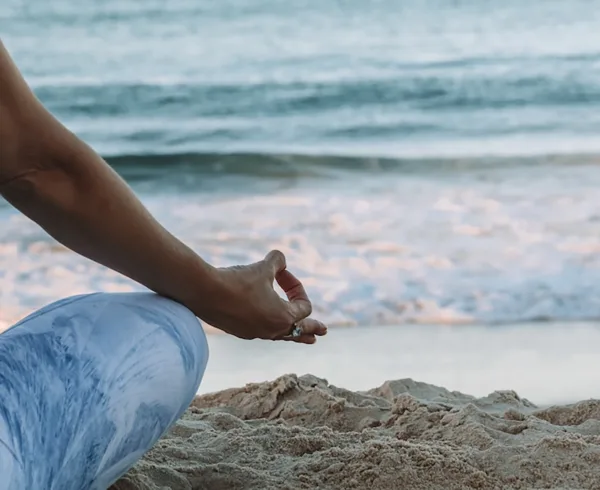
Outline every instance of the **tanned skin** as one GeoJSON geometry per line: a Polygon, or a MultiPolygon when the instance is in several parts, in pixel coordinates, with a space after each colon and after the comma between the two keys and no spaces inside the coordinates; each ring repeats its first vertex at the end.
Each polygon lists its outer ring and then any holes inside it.
{"type": "Polygon", "coordinates": [[[246,339],[291,340],[309,345],[328,331],[321,322],[308,318],[313,309],[302,284],[286,267],[286,261],[282,252],[272,251],[261,261],[250,265],[221,268],[214,268],[159,224],[142,204],[122,178],[91,148],[66,128],[46,110],[30,89],[0,40],[0,194],[12,205],[39,225],[54,238],[75,252],[131,278],[157,293],[170,298],[186,306],[199,318],[228,333],[246,339]],[[295,321],[303,328],[303,335],[297,338],[288,337],[295,321]],[[275,280],[286,293],[289,301],[282,300],[272,287],[275,280]]]}

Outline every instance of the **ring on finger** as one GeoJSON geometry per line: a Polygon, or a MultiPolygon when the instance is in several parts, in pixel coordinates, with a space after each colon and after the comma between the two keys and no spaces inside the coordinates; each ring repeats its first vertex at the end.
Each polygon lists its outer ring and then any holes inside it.
{"type": "Polygon", "coordinates": [[[297,322],[292,323],[292,329],[289,335],[295,338],[299,337],[303,334],[303,330],[301,325],[297,322]]]}

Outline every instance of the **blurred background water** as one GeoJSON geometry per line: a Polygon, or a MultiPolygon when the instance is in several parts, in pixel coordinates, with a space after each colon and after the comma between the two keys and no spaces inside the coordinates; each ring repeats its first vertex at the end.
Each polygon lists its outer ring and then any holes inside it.
{"type": "MultiPolygon", "coordinates": [[[[1,0],[0,35],[40,100],[64,123],[101,153],[131,184],[158,219],[213,264],[228,265],[258,260],[271,248],[281,249],[312,295],[317,316],[333,325],[393,325],[409,323],[512,323],[521,321],[600,320],[600,0],[479,2],[475,0],[370,1],[348,0],[220,0],[75,1],[1,0]]],[[[8,324],[37,307],[62,296],[94,290],[135,290],[137,285],[67,252],[0,200],[0,323],[8,324]]]]}

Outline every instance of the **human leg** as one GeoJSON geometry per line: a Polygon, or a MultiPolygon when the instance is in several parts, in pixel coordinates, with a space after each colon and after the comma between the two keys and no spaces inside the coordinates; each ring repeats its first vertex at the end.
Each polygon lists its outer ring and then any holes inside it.
{"type": "Polygon", "coordinates": [[[204,333],[196,317],[184,307],[172,301],[150,293],[98,294],[69,298],[43,308],[0,335],[0,469],[6,478],[0,478],[0,490],[42,489],[46,490],[104,490],[131,467],[181,415],[191,402],[199,386],[208,358],[208,349],[204,333]]]}

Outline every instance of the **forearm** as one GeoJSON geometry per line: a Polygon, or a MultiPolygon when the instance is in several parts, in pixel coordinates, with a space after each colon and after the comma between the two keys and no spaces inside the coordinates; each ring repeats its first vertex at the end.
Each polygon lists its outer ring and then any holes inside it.
{"type": "Polygon", "coordinates": [[[293,341],[309,344],[316,342],[316,335],[326,335],[326,327],[315,320],[307,318],[311,312],[311,304],[300,281],[286,269],[285,258],[281,252],[272,251],[262,260],[248,265],[216,270],[164,229],[148,212],[123,180],[89,147],[57,121],[39,102],[29,88],[0,41],[0,194],[66,246],[99,263],[116,270],[155,291],[182,303],[203,320],[224,331],[245,339],[258,338],[293,341]],[[284,300],[272,289],[275,280],[285,292],[289,301],[284,300]],[[295,336],[289,337],[292,326],[295,336]]]}
{"type": "Polygon", "coordinates": [[[69,131],[44,108],[29,88],[0,40],[0,192],[7,200],[41,226],[57,240],[73,250],[101,264],[118,271],[153,290],[186,304],[199,294],[213,287],[212,279],[214,270],[190,249],[170,234],[150,215],[127,185],[91,148],[69,131]]]}
{"type": "Polygon", "coordinates": [[[46,129],[55,132],[52,146],[28,151],[30,159],[45,159],[40,163],[32,161],[21,168],[34,169],[0,187],[5,198],[42,227],[57,240],[73,250],[99,263],[116,270],[155,291],[184,303],[189,300],[188,296],[209,285],[212,268],[186,246],[165,230],[148,212],[121,178],[91,149],[62,127],[46,129]]]}

